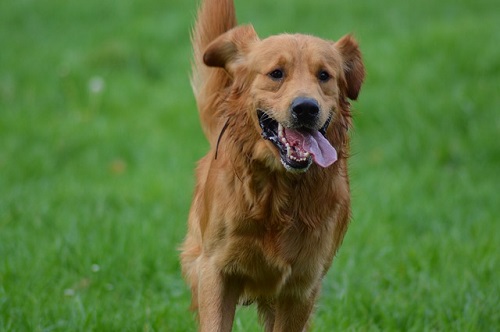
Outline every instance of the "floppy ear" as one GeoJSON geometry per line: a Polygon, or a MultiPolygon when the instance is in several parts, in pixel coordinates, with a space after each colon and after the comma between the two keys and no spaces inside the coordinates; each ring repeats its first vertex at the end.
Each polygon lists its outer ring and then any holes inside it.
{"type": "Polygon", "coordinates": [[[335,46],[339,51],[343,60],[343,68],[347,86],[346,92],[349,99],[356,100],[365,76],[365,70],[358,44],[354,38],[350,35],[346,35],[336,42],[335,46]]]}
{"type": "Polygon", "coordinates": [[[203,56],[203,61],[207,66],[224,68],[230,72],[232,71],[232,65],[244,56],[248,49],[250,44],[251,44],[259,39],[252,25],[244,25],[233,28],[221,35],[209,44],[203,56]]]}

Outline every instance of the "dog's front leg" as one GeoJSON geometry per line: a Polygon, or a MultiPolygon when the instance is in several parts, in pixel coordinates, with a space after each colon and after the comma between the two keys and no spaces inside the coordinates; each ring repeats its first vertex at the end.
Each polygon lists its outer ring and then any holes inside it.
{"type": "Polygon", "coordinates": [[[276,311],[273,332],[304,332],[308,330],[308,325],[318,291],[316,288],[308,298],[297,298],[293,296],[283,296],[278,299],[276,303],[276,311]]]}
{"type": "Polygon", "coordinates": [[[200,270],[198,291],[200,332],[231,332],[235,313],[235,309],[240,295],[241,289],[240,284],[223,275],[219,269],[207,259],[202,266],[200,270]]]}

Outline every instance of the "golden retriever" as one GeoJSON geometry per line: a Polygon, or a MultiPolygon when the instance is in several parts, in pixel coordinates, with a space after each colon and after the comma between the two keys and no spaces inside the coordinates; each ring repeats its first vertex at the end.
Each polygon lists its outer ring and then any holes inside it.
{"type": "Polygon", "coordinates": [[[348,131],[351,125],[350,100],[356,100],[366,73],[357,43],[349,34],[336,42],[300,34],[283,34],[260,39],[251,25],[237,26],[233,0],[203,0],[199,10],[192,37],[194,56],[192,82],[203,130],[210,144],[210,151],[199,162],[196,174],[196,187],[189,215],[188,232],[181,249],[182,272],[192,291],[192,308],[198,312],[199,331],[231,331],[237,304],[255,303],[265,330],[289,332],[306,330],[322,281],[345,234],[350,216],[350,195],[347,162],[349,151],[348,131]]]}

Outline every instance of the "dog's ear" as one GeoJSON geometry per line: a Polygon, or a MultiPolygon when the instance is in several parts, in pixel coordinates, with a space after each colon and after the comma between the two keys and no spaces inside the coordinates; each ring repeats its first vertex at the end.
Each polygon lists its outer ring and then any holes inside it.
{"type": "Polygon", "coordinates": [[[224,68],[230,72],[234,64],[243,57],[252,43],[258,41],[258,37],[252,25],[242,25],[234,28],[221,35],[209,44],[203,56],[203,61],[207,66],[224,68]]]}
{"type": "Polygon", "coordinates": [[[358,96],[362,84],[365,77],[365,68],[362,59],[361,53],[359,49],[358,44],[354,38],[350,35],[346,35],[336,42],[335,46],[341,54],[343,61],[343,68],[346,81],[346,93],[348,98],[352,100],[356,100],[358,96]]]}

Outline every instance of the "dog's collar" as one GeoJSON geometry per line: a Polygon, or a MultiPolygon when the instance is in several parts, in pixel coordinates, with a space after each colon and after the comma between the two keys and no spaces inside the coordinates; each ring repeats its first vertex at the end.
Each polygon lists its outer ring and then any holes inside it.
{"type": "Polygon", "coordinates": [[[218,154],[218,149],[220,141],[224,133],[227,128],[229,123],[229,119],[227,119],[224,125],[221,130],[221,131],[217,140],[215,154],[214,158],[216,161],[218,154]]]}

